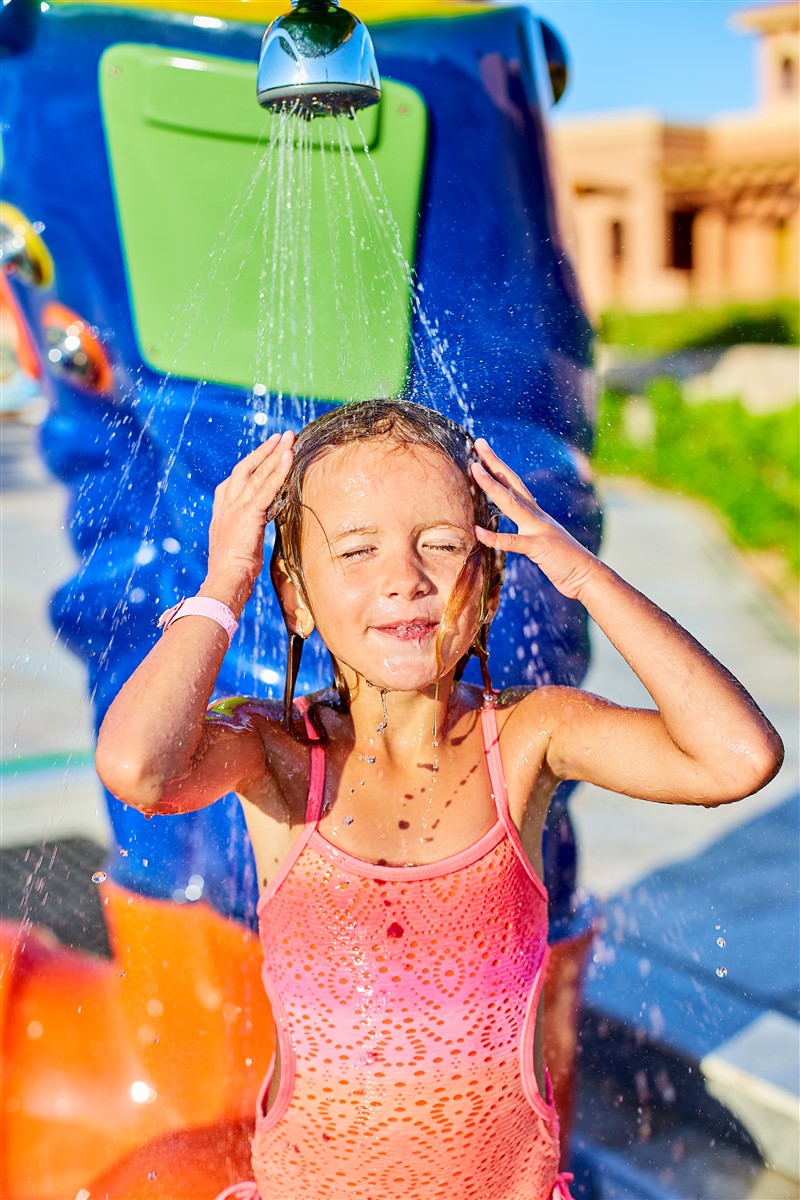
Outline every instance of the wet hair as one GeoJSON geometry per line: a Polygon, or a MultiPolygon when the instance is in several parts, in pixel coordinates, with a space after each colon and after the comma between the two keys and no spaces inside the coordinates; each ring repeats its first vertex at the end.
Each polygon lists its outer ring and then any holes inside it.
{"type": "MultiPolygon", "coordinates": [[[[472,437],[464,428],[430,408],[408,401],[377,399],[347,404],[325,414],[305,426],[294,443],[294,461],[290,471],[267,516],[274,521],[273,579],[276,565],[280,561],[299,587],[304,602],[311,611],[302,565],[301,546],[305,507],[302,498],[303,482],[310,467],[334,449],[360,442],[379,442],[398,447],[422,447],[439,452],[458,468],[472,501],[475,524],[492,529],[497,527],[498,512],[474,481],[469,466],[478,460],[472,437]]],[[[503,581],[504,555],[476,541],[462,567],[446,606],[436,638],[436,658],[440,669],[442,640],[462,611],[479,577],[483,577],[477,614],[478,628],[474,645],[457,666],[456,678],[460,677],[471,654],[479,656],[486,690],[491,688],[487,667],[488,599],[503,581]]],[[[302,638],[289,630],[289,650],[283,720],[291,729],[293,696],[302,653],[302,638]]],[[[339,666],[331,654],[339,710],[349,711],[350,693],[339,666]]]]}

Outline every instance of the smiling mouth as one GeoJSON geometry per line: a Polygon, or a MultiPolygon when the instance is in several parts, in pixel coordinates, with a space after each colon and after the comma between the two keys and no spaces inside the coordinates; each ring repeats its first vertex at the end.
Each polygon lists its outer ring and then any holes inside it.
{"type": "Polygon", "coordinates": [[[375,628],[377,632],[384,635],[400,641],[419,642],[435,636],[438,629],[438,623],[427,621],[416,621],[414,622],[400,622],[375,628]]]}

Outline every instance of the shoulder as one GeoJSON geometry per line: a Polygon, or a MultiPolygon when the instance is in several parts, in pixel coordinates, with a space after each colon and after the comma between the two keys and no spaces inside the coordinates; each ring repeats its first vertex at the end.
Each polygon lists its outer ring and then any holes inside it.
{"type": "Polygon", "coordinates": [[[566,694],[573,689],[553,686],[514,685],[495,691],[490,698],[479,688],[471,684],[460,684],[463,711],[478,716],[487,709],[494,712],[500,731],[510,720],[521,721],[532,720],[535,713],[540,719],[563,704],[566,694]]]}
{"type": "Polygon", "coordinates": [[[282,708],[278,702],[270,699],[262,700],[246,696],[233,696],[217,699],[210,704],[207,711],[207,719],[216,724],[238,727],[258,721],[274,722],[281,720],[282,708]]]}
{"type": "Polygon", "coordinates": [[[462,685],[462,713],[479,723],[485,714],[495,719],[501,745],[508,745],[511,750],[520,751],[527,745],[547,738],[559,719],[558,715],[572,689],[555,686],[537,686],[513,685],[495,692],[490,701],[479,688],[470,685],[462,685]]]}
{"type": "Polygon", "coordinates": [[[566,701],[569,694],[573,693],[575,689],[554,685],[531,686],[521,685],[513,685],[499,691],[496,696],[495,705],[499,713],[509,716],[515,713],[521,714],[546,713],[560,708],[566,701]]]}
{"type": "Polygon", "coordinates": [[[313,739],[309,737],[303,714],[311,698],[304,697],[295,702],[292,728],[285,726],[283,702],[244,696],[219,698],[208,707],[206,722],[211,744],[216,746],[218,754],[233,755],[242,766],[236,790],[244,802],[252,837],[255,826],[262,829],[259,838],[263,839],[262,817],[266,817],[280,825],[293,825],[302,820],[305,812],[313,739]]]}
{"type": "Polygon", "coordinates": [[[322,710],[336,707],[328,690],[296,698],[293,708],[293,720],[291,728],[287,728],[284,718],[284,707],[282,702],[274,699],[258,699],[246,696],[225,697],[212,702],[207,711],[207,724],[222,731],[227,730],[234,732],[250,731],[258,735],[267,748],[292,743],[305,747],[311,742],[319,740],[325,743],[327,732],[320,715],[322,710]],[[309,723],[317,735],[309,737],[309,723]]]}
{"type": "Polygon", "coordinates": [[[575,688],[557,685],[548,685],[533,687],[515,685],[502,690],[497,696],[496,705],[500,732],[522,739],[548,737],[571,715],[576,716],[587,700],[587,693],[575,688]]]}
{"type": "Polygon", "coordinates": [[[260,741],[267,742],[282,728],[282,707],[277,701],[243,696],[232,696],[218,699],[209,705],[206,716],[206,726],[215,738],[224,737],[228,733],[241,738],[249,733],[260,741]]]}
{"type": "Polygon", "coordinates": [[[258,699],[246,696],[232,696],[218,699],[209,706],[206,717],[207,736],[213,743],[238,744],[250,743],[257,760],[262,768],[269,765],[273,750],[284,750],[289,747],[300,746],[303,741],[303,723],[298,714],[293,730],[287,730],[283,720],[283,707],[280,702],[270,699],[258,699]]]}

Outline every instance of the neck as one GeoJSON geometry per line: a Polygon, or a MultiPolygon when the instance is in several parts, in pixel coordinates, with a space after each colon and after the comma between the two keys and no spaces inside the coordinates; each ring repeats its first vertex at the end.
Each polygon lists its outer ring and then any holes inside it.
{"type": "Polygon", "coordinates": [[[402,758],[409,750],[432,746],[443,741],[447,731],[448,719],[454,687],[453,671],[439,679],[438,684],[421,691],[406,692],[380,688],[359,676],[348,680],[351,693],[351,713],[356,747],[379,747],[389,757],[402,758]]]}

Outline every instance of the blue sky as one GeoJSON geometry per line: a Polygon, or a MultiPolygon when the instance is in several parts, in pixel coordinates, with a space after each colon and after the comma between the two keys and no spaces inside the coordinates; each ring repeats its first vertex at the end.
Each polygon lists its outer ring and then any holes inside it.
{"type": "Polygon", "coordinates": [[[533,0],[529,6],[557,29],[568,47],[571,65],[570,85],[552,117],[629,108],[653,108],[667,118],[699,121],[716,113],[749,108],[755,101],[754,37],[731,28],[731,14],[751,5],[723,0],[533,0]]]}

